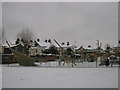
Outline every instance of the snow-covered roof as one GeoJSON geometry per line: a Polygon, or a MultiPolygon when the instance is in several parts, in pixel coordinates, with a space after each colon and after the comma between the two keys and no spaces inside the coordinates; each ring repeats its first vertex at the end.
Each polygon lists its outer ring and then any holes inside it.
{"type": "MultiPolygon", "coordinates": [[[[17,44],[15,44],[12,42],[8,41],[8,42],[10,46],[10,47],[14,47],[20,45],[20,43],[23,47],[25,45],[21,42],[17,44]]],[[[8,48],[9,48],[8,44],[5,42],[1,44],[3,45],[1,46],[4,46],[8,48]]]]}
{"type": "Polygon", "coordinates": [[[36,39],[36,43],[41,46],[48,46],[49,44],[50,43],[42,42],[38,42],[36,39]]]}
{"type": "Polygon", "coordinates": [[[7,43],[2,43],[2,46],[4,46],[8,47],[7,43]]]}
{"type": "MultiPolygon", "coordinates": [[[[41,47],[45,47],[45,49],[47,49],[51,46],[53,45],[58,48],[60,47],[55,43],[51,43],[47,42],[48,43],[44,42],[38,42],[36,39],[37,44],[41,46],[41,47]]],[[[66,48],[71,47],[69,48],[75,49],[75,46],[73,45],[68,45],[66,44],[62,45],[60,44],[61,47],[66,48]]]]}
{"type": "MultiPolygon", "coordinates": [[[[60,43],[60,46],[64,48],[73,47],[73,45],[65,45],[67,44],[61,45],[60,43]]],[[[59,47],[55,42],[54,45],[54,46],[59,47]]]]}
{"type": "Polygon", "coordinates": [[[80,47],[76,47],[75,50],[81,49],[80,48],[80,47]]]}
{"type": "MultiPolygon", "coordinates": [[[[11,48],[12,47],[17,46],[16,44],[11,44],[11,42],[9,40],[8,42],[11,48]]],[[[2,46],[9,47],[7,43],[5,41],[4,43],[3,41],[2,46]]]]}
{"type": "Polygon", "coordinates": [[[41,47],[45,47],[45,49],[48,49],[52,44],[44,42],[38,42],[36,39],[37,44],[41,46],[41,47]]]}
{"type": "Polygon", "coordinates": [[[48,46],[48,43],[44,42],[40,42],[36,41],[40,46],[48,46]]]}
{"type": "Polygon", "coordinates": [[[54,42],[54,46],[58,48],[60,47],[55,43],[54,42]]]}

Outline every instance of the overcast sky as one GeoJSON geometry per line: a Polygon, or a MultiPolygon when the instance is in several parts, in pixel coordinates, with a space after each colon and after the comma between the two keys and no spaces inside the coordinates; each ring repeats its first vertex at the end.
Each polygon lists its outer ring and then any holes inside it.
{"type": "Polygon", "coordinates": [[[103,44],[103,48],[108,42],[108,44],[113,45],[117,45],[118,39],[118,3],[116,2],[110,2],[112,3],[104,2],[97,2],[99,3],[92,2],[88,3],[87,1],[86,3],[80,2],[53,2],[31,2],[24,3],[26,2],[16,3],[12,2],[8,3],[9,2],[4,2],[2,7],[3,11],[2,10],[3,18],[3,27],[5,28],[6,34],[6,38],[11,41],[12,41],[16,38],[16,34],[22,30],[23,29],[27,28],[35,34],[38,39],[39,37],[42,42],[46,39],[54,39],[54,38],[60,42],[65,42],[69,41],[73,45],[75,40],[77,45],[77,46],[84,45],[85,47],[89,45],[89,44],[92,46],[96,46],[96,40],[100,40],[103,44]]]}

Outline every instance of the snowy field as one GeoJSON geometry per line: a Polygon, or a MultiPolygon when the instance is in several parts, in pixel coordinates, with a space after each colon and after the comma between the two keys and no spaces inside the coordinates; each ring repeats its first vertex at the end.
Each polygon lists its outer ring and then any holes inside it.
{"type": "Polygon", "coordinates": [[[2,89],[2,65],[0,63],[0,89],[2,89]]]}
{"type": "MultiPolygon", "coordinates": [[[[9,68],[7,65],[3,65],[2,68],[2,87],[5,88],[118,88],[118,68],[83,68],[41,68],[40,66],[38,67],[21,67],[16,64],[12,65],[11,64],[9,68]]],[[[80,64],[83,65],[84,67],[84,64],[80,64]]],[[[91,63],[90,65],[92,65],[91,63]]]]}

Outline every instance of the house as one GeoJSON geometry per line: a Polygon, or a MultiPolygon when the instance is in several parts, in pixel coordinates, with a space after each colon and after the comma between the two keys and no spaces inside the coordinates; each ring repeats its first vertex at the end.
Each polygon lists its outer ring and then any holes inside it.
{"type": "Polygon", "coordinates": [[[36,40],[32,43],[34,43],[29,49],[29,55],[31,56],[42,55],[42,53],[44,50],[49,48],[50,47],[50,43],[42,42],[39,41],[39,39],[36,40]]]}
{"type": "MultiPolygon", "coordinates": [[[[10,44],[10,48],[11,48],[19,52],[24,53],[25,53],[26,49],[27,50],[23,45],[19,43],[20,44],[10,44]]],[[[7,45],[3,45],[5,46],[1,46],[3,47],[3,51],[2,54],[12,54],[12,52],[11,51],[7,45]]]]}
{"type": "MultiPolygon", "coordinates": [[[[71,48],[75,53],[75,50],[76,46],[71,44],[68,44],[68,41],[67,44],[63,43],[60,44],[61,48],[63,48],[65,50],[69,48],[71,48]]],[[[54,46],[58,48],[59,50],[60,46],[59,48],[58,44],[54,43],[54,46]]]]}
{"type": "Polygon", "coordinates": [[[5,43],[6,44],[2,45],[2,64],[15,63],[17,63],[17,59],[16,61],[15,56],[13,52],[11,52],[10,48],[11,48],[22,53],[24,53],[26,49],[23,45],[19,44],[10,44],[10,43],[9,41],[10,47],[7,47],[9,46],[5,43]]]}
{"type": "Polygon", "coordinates": [[[29,55],[32,56],[41,55],[43,50],[45,50],[40,46],[35,46],[37,47],[33,46],[30,48],[29,49],[29,55]]]}
{"type": "MultiPolygon", "coordinates": [[[[57,49],[58,51],[60,48],[56,43],[50,42],[44,42],[46,41],[43,42],[38,39],[33,42],[34,43],[33,46],[32,45],[30,49],[29,47],[29,55],[32,56],[41,55],[44,53],[42,52],[46,50],[47,52],[48,48],[49,50],[51,46],[55,46],[57,49]]],[[[61,46],[65,51],[67,48],[71,48],[75,53],[75,48],[77,48],[73,45],[67,44],[62,45],[61,46]]]]}

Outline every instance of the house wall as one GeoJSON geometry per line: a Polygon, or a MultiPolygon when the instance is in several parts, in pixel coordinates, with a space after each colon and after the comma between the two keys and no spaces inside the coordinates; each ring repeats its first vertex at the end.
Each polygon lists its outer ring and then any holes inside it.
{"type": "Polygon", "coordinates": [[[39,56],[41,54],[44,49],[44,48],[38,46],[38,47],[30,49],[29,51],[29,55],[30,55],[34,56],[38,54],[39,56]]]}
{"type": "Polygon", "coordinates": [[[37,47],[37,54],[41,55],[40,54],[42,53],[43,49],[42,47],[37,47]]]}

